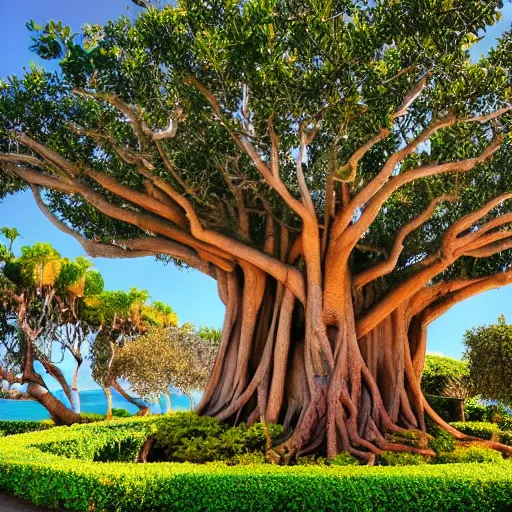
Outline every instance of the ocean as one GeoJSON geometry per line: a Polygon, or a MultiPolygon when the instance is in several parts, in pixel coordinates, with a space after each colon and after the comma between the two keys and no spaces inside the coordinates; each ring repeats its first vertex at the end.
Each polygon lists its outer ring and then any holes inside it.
{"type": "MultiPolygon", "coordinates": [[[[10,400],[0,399],[0,420],[33,420],[37,421],[51,418],[45,408],[35,401],[25,400],[10,400]]],[[[105,396],[102,390],[85,390],[80,392],[81,408],[81,412],[106,414],[107,404],[105,396]]],[[[128,402],[114,390],[112,390],[113,398],[113,408],[125,408],[132,414],[138,411],[137,407],[128,402]]],[[[176,394],[172,394],[172,406],[173,410],[189,410],[190,402],[187,396],[176,394]]],[[[163,399],[161,404],[151,404],[151,408],[152,412],[157,413],[165,412],[165,404],[163,399]]],[[[68,405],[70,404],[62,395],[62,391],[58,391],[54,394],[68,405]]],[[[196,403],[200,395],[194,394],[196,403]]]]}

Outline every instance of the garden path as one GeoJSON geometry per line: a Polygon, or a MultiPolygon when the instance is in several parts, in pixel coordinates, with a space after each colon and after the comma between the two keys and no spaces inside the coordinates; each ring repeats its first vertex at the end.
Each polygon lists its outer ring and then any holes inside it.
{"type": "Polygon", "coordinates": [[[0,512],[42,512],[49,511],[49,509],[42,508],[24,500],[20,499],[4,493],[0,493],[0,512]]]}

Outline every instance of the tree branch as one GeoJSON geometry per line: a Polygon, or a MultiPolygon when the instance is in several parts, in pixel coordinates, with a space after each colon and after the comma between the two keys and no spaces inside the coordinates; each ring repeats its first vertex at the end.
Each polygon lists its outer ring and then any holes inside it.
{"type": "Polygon", "coordinates": [[[378,215],[383,205],[395,191],[404,185],[422,178],[452,172],[467,172],[473,169],[478,165],[483,163],[494,155],[495,152],[499,150],[503,142],[503,135],[498,135],[482,152],[479,156],[456,162],[452,162],[441,164],[432,164],[415,169],[398,175],[389,180],[372,199],[363,212],[357,222],[352,225],[346,230],[344,238],[344,247],[354,246],[362,235],[378,215]]]}
{"type": "Polygon", "coordinates": [[[159,255],[164,254],[178,259],[193,268],[215,278],[215,273],[208,263],[200,259],[195,252],[183,245],[160,237],[146,237],[129,240],[120,240],[116,245],[104,244],[85,239],[78,233],[71,229],[53,214],[42,200],[40,194],[40,189],[35,186],[31,186],[32,191],[37,204],[40,209],[53,225],[66,234],[73,236],[81,245],[89,256],[94,258],[98,257],[111,258],[134,258],[159,255]]]}
{"type": "Polygon", "coordinates": [[[483,292],[504,286],[512,282],[512,270],[507,271],[474,281],[471,281],[463,288],[444,295],[443,297],[432,303],[421,312],[422,318],[422,323],[426,326],[443,314],[456,304],[483,292]]]}
{"type": "Polygon", "coordinates": [[[360,288],[372,281],[376,279],[392,272],[395,267],[403,248],[403,244],[406,237],[426,222],[432,215],[439,204],[445,201],[452,201],[456,200],[456,196],[451,196],[443,195],[433,200],[426,210],[425,210],[413,220],[400,229],[395,240],[389,256],[383,261],[355,276],[353,284],[354,289],[360,288]]]}
{"type": "Polygon", "coordinates": [[[395,153],[389,158],[377,176],[371,180],[369,184],[355,196],[348,207],[342,211],[336,220],[333,232],[333,239],[338,238],[341,234],[349,225],[356,211],[369,201],[381,188],[390,178],[398,163],[417,149],[419,145],[426,141],[435,133],[441,129],[449,127],[459,123],[466,123],[473,122],[484,123],[499,117],[511,111],[512,106],[508,106],[486,115],[464,118],[457,118],[452,114],[444,118],[432,122],[425,130],[406,146],[395,153]]]}

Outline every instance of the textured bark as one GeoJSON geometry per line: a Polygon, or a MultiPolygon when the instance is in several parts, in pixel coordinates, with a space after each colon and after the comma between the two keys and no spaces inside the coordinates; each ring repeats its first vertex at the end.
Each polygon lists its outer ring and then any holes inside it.
{"type": "Polygon", "coordinates": [[[44,387],[34,382],[29,382],[27,389],[27,393],[49,411],[52,420],[58,425],[69,425],[80,422],[81,420],[80,416],[70,409],[69,409],[59,400],[53,396],[51,392],[44,387]]]}
{"type": "Polygon", "coordinates": [[[134,397],[127,393],[118,382],[114,379],[111,384],[114,389],[126,400],[134,405],[138,407],[139,411],[149,410],[148,404],[143,400],[137,397],[134,397]]]}
{"type": "Polygon", "coordinates": [[[278,283],[267,277],[264,292],[256,312],[246,310],[244,272],[237,277],[229,274],[219,281],[220,294],[226,305],[226,315],[222,341],[211,379],[198,407],[200,413],[216,416],[232,423],[261,421],[283,423],[287,436],[276,449],[274,456],[283,460],[313,451],[325,451],[331,458],[341,451],[347,451],[371,463],[382,450],[406,451],[434,455],[426,446],[423,401],[412,358],[422,349],[404,307],[396,310],[361,339],[357,340],[355,314],[352,308],[352,293],[348,281],[335,313],[336,323],[326,326],[322,323],[328,346],[332,348],[334,366],[330,366],[327,358],[322,355],[322,346],[308,343],[308,337],[322,335],[306,329],[308,318],[303,305],[278,283]],[[420,441],[417,447],[387,441],[388,434],[398,434],[407,429],[418,430],[420,441]],[[252,324],[249,330],[246,324],[249,317],[252,324]],[[248,331],[253,335],[249,338],[243,334],[248,331]]]}

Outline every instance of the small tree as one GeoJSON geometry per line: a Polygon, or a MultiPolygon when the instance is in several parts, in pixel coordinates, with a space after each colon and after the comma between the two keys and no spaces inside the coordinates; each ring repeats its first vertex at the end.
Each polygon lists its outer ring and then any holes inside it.
{"type": "Polygon", "coordinates": [[[469,379],[469,368],[466,362],[442,356],[432,355],[426,355],[425,364],[421,379],[421,389],[425,394],[439,396],[443,395],[447,396],[446,391],[447,387],[451,381],[469,379]]]}
{"type": "Polygon", "coordinates": [[[49,244],[38,243],[32,246],[22,247],[20,256],[15,256],[12,247],[14,241],[19,234],[15,229],[2,228],[2,232],[10,242],[8,246],[0,244],[1,267],[0,278],[1,313],[4,330],[7,335],[3,337],[3,360],[0,364],[0,377],[10,383],[27,384],[27,393],[44,406],[57,424],[69,424],[80,421],[80,416],[66,407],[63,403],[50,393],[44,379],[35,369],[35,362],[39,361],[49,375],[58,381],[71,404],[74,400],[69,386],[62,372],[52,360],[53,343],[56,339],[56,334],[69,320],[70,311],[77,311],[77,303],[83,299],[86,292],[97,293],[102,286],[102,281],[99,274],[89,269],[90,264],[82,258],[72,262],[63,257],[49,244]]]}
{"type": "Polygon", "coordinates": [[[464,356],[469,365],[470,374],[476,390],[483,398],[498,400],[508,406],[512,406],[512,325],[506,323],[505,318],[502,314],[496,324],[477,327],[466,331],[463,341],[466,348],[464,356]]]}
{"type": "Polygon", "coordinates": [[[193,410],[193,398],[191,392],[196,389],[201,389],[205,386],[212,369],[218,348],[209,338],[204,338],[192,331],[186,326],[179,328],[159,328],[153,329],[145,335],[130,341],[118,350],[113,366],[113,370],[116,375],[129,381],[132,389],[143,397],[149,397],[153,395],[163,395],[169,400],[169,387],[176,387],[189,397],[193,410]]]}

